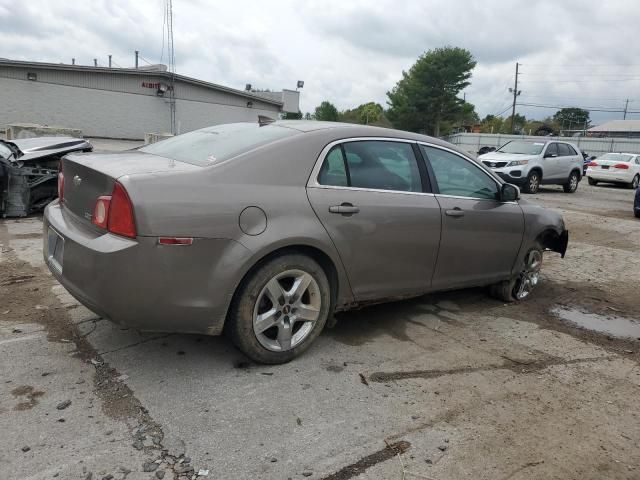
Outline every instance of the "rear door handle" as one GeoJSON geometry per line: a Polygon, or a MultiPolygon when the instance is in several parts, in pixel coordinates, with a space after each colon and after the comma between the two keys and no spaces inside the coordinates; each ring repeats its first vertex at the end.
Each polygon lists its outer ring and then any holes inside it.
{"type": "Polygon", "coordinates": [[[347,215],[351,215],[359,212],[360,211],[359,207],[355,206],[352,204],[344,201],[341,205],[331,206],[329,208],[329,212],[338,214],[347,215]]]}
{"type": "Polygon", "coordinates": [[[464,215],[464,211],[458,207],[456,207],[453,209],[445,210],[445,214],[448,216],[455,217],[463,217],[464,215]]]}

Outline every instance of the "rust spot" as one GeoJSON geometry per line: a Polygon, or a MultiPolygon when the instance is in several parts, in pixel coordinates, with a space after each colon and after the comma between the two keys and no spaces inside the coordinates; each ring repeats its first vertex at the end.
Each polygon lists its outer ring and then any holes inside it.
{"type": "Polygon", "coordinates": [[[40,391],[31,386],[25,385],[14,388],[11,392],[14,397],[26,397],[26,401],[23,401],[17,404],[14,408],[14,410],[19,411],[29,410],[35,406],[38,402],[38,398],[44,395],[45,391],[40,391]]]}

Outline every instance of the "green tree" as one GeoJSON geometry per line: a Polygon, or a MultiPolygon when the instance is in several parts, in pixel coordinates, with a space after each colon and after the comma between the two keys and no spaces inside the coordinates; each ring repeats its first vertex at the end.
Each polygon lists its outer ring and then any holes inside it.
{"type": "Polygon", "coordinates": [[[376,124],[381,118],[383,114],[383,107],[379,104],[373,102],[369,102],[358,107],[358,111],[360,123],[368,125],[371,124],[376,124]]]}
{"type": "Polygon", "coordinates": [[[589,111],[575,107],[568,108],[563,108],[557,111],[553,116],[554,123],[561,129],[567,128],[568,129],[580,129],[589,125],[590,121],[590,116],[589,111]]]}
{"type": "Polygon", "coordinates": [[[442,122],[454,122],[458,117],[463,101],[457,97],[458,93],[469,85],[469,79],[476,62],[471,53],[465,49],[454,47],[445,47],[431,50],[421,55],[407,73],[403,71],[402,78],[391,91],[387,92],[389,108],[387,115],[396,128],[413,131],[423,131],[439,136],[442,122]]]}
{"type": "Polygon", "coordinates": [[[303,115],[301,111],[296,112],[298,113],[290,112],[284,112],[282,118],[286,120],[298,120],[303,118],[303,115]]]}
{"type": "Polygon", "coordinates": [[[333,104],[328,101],[323,101],[315,110],[315,119],[319,121],[338,121],[339,117],[339,113],[337,109],[333,104]]]}

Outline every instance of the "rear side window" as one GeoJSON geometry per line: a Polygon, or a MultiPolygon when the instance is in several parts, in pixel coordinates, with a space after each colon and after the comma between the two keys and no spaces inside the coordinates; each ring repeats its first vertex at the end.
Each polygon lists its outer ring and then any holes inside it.
{"type": "Polygon", "coordinates": [[[333,148],[326,157],[318,176],[318,182],[323,185],[344,186],[346,180],[346,186],[369,189],[412,192],[422,192],[422,184],[419,168],[411,144],[402,142],[365,140],[361,141],[348,142],[333,148]]]}
{"type": "Polygon", "coordinates": [[[575,148],[571,145],[567,144],[566,146],[568,147],[570,151],[570,155],[578,155],[578,154],[575,148]]]}
{"type": "Polygon", "coordinates": [[[200,166],[208,166],[244,153],[259,146],[300,133],[295,130],[274,125],[261,126],[257,123],[237,123],[209,127],[173,137],[162,141],[142,147],[140,151],[200,166]]]}
{"type": "Polygon", "coordinates": [[[336,186],[348,186],[348,179],[344,160],[340,146],[334,146],[327,155],[318,176],[318,182],[323,185],[336,186]]]}
{"type": "Polygon", "coordinates": [[[558,152],[559,156],[568,156],[575,155],[575,152],[572,152],[570,148],[567,144],[563,144],[561,143],[556,145],[558,145],[558,152]]]}

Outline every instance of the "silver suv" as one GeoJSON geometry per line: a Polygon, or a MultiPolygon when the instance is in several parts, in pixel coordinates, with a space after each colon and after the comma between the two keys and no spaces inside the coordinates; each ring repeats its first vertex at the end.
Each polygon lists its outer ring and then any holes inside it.
{"type": "Polygon", "coordinates": [[[575,192],[582,177],[583,157],[578,147],[568,142],[543,140],[539,141],[514,140],[507,143],[495,151],[479,156],[478,159],[506,181],[519,186],[525,193],[537,193],[541,184],[551,184],[562,185],[565,192],[570,193],[575,192]]]}

